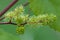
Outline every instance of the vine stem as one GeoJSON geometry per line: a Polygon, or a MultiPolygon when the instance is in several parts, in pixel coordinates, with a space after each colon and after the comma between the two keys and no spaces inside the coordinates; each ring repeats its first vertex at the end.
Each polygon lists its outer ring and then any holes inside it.
{"type": "Polygon", "coordinates": [[[0,22],[0,24],[9,24],[16,25],[18,24],[6,22],[0,22]]]}
{"type": "MultiPolygon", "coordinates": [[[[9,21],[10,22],[0,22],[0,24],[7,24],[18,25],[15,23],[13,23],[9,21]]],[[[24,25],[28,23],[26,22],[19,25],[24,25]]]]}
{"type": "Polygon", "coordinates": [[[27,2],[23,4],[24,7],[28,5],[30,2],[27,2]]]}

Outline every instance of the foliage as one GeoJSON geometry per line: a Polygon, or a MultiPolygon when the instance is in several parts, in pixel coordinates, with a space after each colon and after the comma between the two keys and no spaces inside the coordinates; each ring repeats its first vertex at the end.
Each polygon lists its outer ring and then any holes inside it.
{"type": "Polygon", "coordinates": [[[16,36],[9,33],[4,30],[5,29],[0,28],[0,40],[18,40],[20,39],[16,36]]]}

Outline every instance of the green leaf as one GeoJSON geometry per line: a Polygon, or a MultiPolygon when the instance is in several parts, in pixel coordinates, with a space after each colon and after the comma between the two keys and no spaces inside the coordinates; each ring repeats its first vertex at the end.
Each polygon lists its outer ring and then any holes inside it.
{"type": "Polygon", "coordinates": [[[55,24],[50,26],[50,27],[58,31],[60,31],[60,17],[59,19],[60,15],[60,0],[29,0],[30,4],[31,5],[29,5],[31,9],[34,13],[36,15],[43,14],[47,14],[45,13],[50,14],[52,14],[50,13],[57,15],[57,19],[56,23],[53,23],[55,24]]]}
{"type": "Polygon", "coordinates": [[[20,39],[16,36],[7,32],[5,32],[1,27],[0,29],[0,40],[18,40],[20,39]]]}
{"type": "Polygon", "coordinates": [[[34,13],[36,15],[44,13],[55,13],[55,9],[51,2],[49,1],[51,0],[28,0],[30,1],[30,5],[29,5],[32,10],[34,13]]]}
{"type": "Polygon", "coordinates": [[[19,35],[21,40],[58,40],[57,39],[56,33],[55,35],[56,32],[53,31],[55,30],[50,29],[49,26],[43,26],[39,24],[32,24],[34,25],[30,24],[27,24],[25,27],[25,29],[24,34],[20,35],[22,34],[19,35]],[[53,35],[54,35],[54,36],[53,37],[53,35]],[[56,38],[56,39],[55,39],[55,38],[56,38]]]}

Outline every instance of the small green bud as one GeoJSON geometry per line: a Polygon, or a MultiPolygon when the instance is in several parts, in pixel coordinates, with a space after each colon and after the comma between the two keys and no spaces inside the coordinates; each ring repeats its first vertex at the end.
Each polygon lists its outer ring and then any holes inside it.
{"type": "Polygon", "coordinates": [[[22,27],[17,27],[16,33],[17,32],[19,34],[24,34],[24,27],[20,26],[22,27]]]}

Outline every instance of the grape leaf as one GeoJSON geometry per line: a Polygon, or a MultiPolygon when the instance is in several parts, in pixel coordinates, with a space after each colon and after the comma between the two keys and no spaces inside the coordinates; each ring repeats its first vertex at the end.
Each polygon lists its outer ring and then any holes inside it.
{"type": "Polygon", "coordinates": [[[44,13],[55,13],[55,8],[54,7],[49,0],[28,0],[30,1],[30,5],[29,5],[32,10],[34,13],[36,15],[44,13]]]}
{"type": "Polygon", "coordinates": [[[51,14],[49,13],[56,14],[57,15],[57,19],[56,23],[55,23],[52,25],[50,27],[58,31],[60,31],[60,20],[59,22],[60,18],[59,19],[60,15],[60,10],[59,12],[60,8],[60,0],[29,0],[30,4],[31,5],[29,5],[31,9],[35,15],[44,14],[44,13],[51,14]]]}
{"type": "Polygon", "coordinates": [[[19,35],[21,40],[58,40],[57,39],[56,33],[55,35],[56,32],[49,28],[49,26],[43,26],[39,24],[32,24],[34,25],[30,24],[28,24],[24,26],[25,28],[24,34],[20,35],[22,34],[19,35]],[[54,36],[53,37],[53,35],[54,35],[54,36]],[[55,38],[56,38],[56,39],[55,39],[55,38]]]}
{"type": "Polygon", "coordinates": [[[7,32],[5,32],[1,27],[0,29],[0,40],[18,40],[20,39],[16,36],[7,32]]]}

